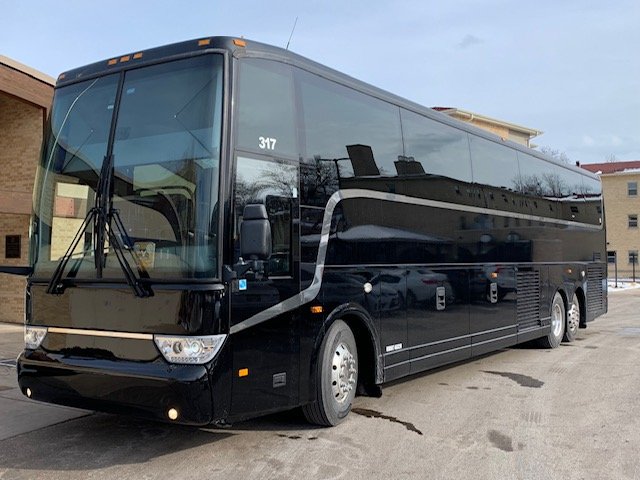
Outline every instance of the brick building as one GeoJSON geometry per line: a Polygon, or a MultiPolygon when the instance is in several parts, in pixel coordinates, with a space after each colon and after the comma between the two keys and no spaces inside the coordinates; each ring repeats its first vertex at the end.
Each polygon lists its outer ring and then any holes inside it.
{"type": "Polygon", "coordinates": [[[640,197],[638,190],[640,183],[640,161],[627,161],[625,162],[612,162],[582,165],[583,168],[599,175],[602,182],[605,207],[605,222],[607,231],[608,271],[609,278],[614,278],[615,272],[615,266],[614,259],[617,258],[617,264],[618,278],[632,278],[635,263],[636,278],[640,278],[640,266],[638,262],[638,253],[640,249],[640,233],[638,220],[640,213],[640,197]]]}
{"type": "MultiPolygon", "coordinates": [[[[44,128],[53,93],[54,79],[6,57],[0,56],[0,265],[23,266],[28,265],[29,244],[28,240],[29,224],[32,207],[32,191],[44,128]]],[[[22,323],[24,314],[24,294],[25,282],[24,278],[0,273],[0,321],[22,323]]]]}

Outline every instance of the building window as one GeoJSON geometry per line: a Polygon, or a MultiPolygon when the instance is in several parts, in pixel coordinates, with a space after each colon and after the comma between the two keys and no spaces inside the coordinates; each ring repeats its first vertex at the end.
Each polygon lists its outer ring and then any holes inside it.
{"type": "Polygon", "coordinates": [[[629,182],[627,183],[628,189],[628,195],[631,196],[637,196],[637,182],[629,182]]]}
{"type": "Polygon", "coordinates": [[[628,252],[628,263],[631,264],[638,264],[638,252],[637,250],[633,250],[628,252]]]}
{"type": "Polygon", "coordinates": [[[21,235],[7,235],[5,238],[5,258],[10,259],[17,258],[21,257],[21,235]]]}
{"type": "Polygon", "coordinates": [[[613,264],[616,263],[616,251],[607,251],[607,261],[609,264],[613,264]]]}
{"type": "Polygon", "coordinates": [[[628,215],[628,227],[631,228],[637,228],[638,226],[638,215],[636,214],[632,214],[628,215]]]}

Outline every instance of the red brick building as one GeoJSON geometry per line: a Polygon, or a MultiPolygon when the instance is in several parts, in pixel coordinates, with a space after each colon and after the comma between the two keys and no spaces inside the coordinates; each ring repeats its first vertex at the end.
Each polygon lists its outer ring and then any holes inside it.
{"type": "MultiPolygon", "coordinates": [[[[54,79],[6,57],[0,56],[0,265],[24,266],[28,264],[29,245],[28,241],[29,225],[32,206],[32,191],[44,128],[53,93],[54,79]]],[[[24,278],[8,275],[0,274],[0,321],[22,323],[24,314],[24,278]]]]}

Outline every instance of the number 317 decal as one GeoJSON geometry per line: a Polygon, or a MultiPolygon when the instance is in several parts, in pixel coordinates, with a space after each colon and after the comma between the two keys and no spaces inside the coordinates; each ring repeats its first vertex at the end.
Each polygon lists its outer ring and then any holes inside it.
{"type": "Polygon", "coordinates": [[[264,137],[260,136],[259,139],[259,148],[265,150],[274,150],[276,145],[277,139],[269,137],[264,137]]]}

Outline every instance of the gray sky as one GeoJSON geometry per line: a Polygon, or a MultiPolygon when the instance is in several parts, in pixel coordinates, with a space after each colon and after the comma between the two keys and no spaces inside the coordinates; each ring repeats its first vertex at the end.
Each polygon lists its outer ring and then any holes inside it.
{"type": "Polygon", "coordinates": [[[236,35],[284,47],[297,15],[299,20],[289,49],[377,86],[427,106],[452,106],[545,131],[533,142],[565,152],[572,161],[599,162],[614,154],[618,160],[640,160],[640,2],[636,0],[581,1],[573,0],[540,0],[533,2],[498,0],[470,1],[380,0],[272,0],[200,1],[135,0],[84,1],[0,0],[2,24],[0,31],[0,53],[54,76],[68,69],[121,54],[183,40],[214,35],[236,35]]]}

